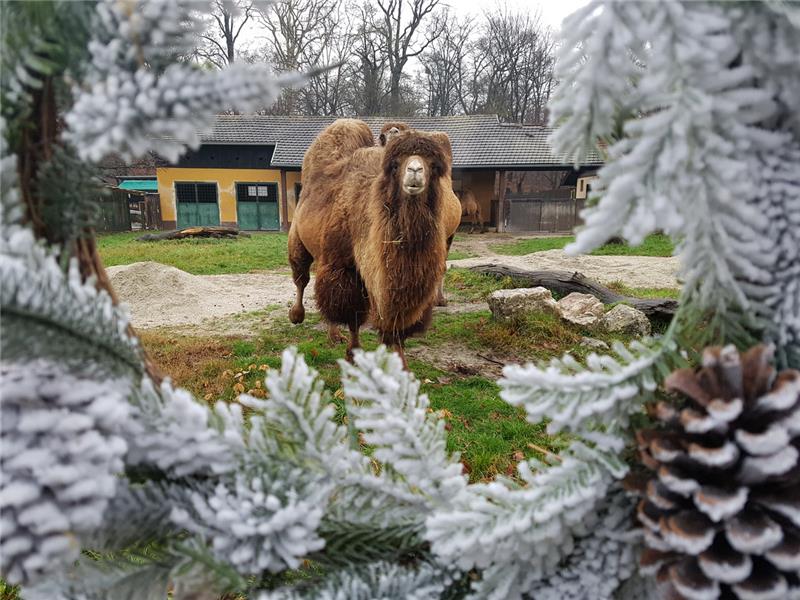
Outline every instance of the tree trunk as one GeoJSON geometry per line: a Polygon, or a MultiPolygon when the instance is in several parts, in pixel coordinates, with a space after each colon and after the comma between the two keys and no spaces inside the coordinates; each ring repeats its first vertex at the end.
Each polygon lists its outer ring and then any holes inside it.
{"type": "Polygon", "coordinates": [[[579,272],[557,271],[532,271],[514,268],[502,265],[486,264],[469,267],[469,270],[497,277],[510,277],[531,287],[543,287],[561,294],[568,294],[574,292],[584,293],[593,295],[606,304],[624,302],[643,312],[650,318],[669,320],[674,316],[678,308],[678,300],[665,298],[655,299],[641,299],[621,295],[597,282],[590,280],[579,272]]]}

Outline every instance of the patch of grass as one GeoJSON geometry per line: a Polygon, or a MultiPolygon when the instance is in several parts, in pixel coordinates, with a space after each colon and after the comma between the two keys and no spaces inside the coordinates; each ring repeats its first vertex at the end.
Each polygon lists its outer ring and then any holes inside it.
{"type": "Polygon", "coordinates": [[[649,299],[660,299],[664,298],[675,299],[679,299],[681,290],[672,288],[639,288],[627,286],[624,282],[618,281],[607,284],[607,287],[620,294],[636,298],[649,299]]]}
{"type": "MultiPolygon", "coordinates": [[[[172,336],[164,332],[146,332],[141,336],[144,347],[164,373],[171,376],[176,385],[187,388],[199,398],[210,402],[218,400],[232,401],[241,391],[263,397],[265,370],[280,367],[280,354],[286,346],[294,345],[305,357],[308,364],[317,370],[338,409],[336,417],[341,423],[345,415],[342,400],[334,394],[341,388],[338,360],[344,357],[344,345],[331,346],[317,315],[311,313],[303,324],[275,323],[255,339],[172,336]]],[[[527,423],[522,410],[509,406],[499,398],[499,389],[494,381],[478,376],[464,377],[443,371],[421,361],[411,359],[410,367],[422,384],[422,391],[429,395],[432,409],[448,422],[448,450],[460,452],[472,481],[487,480],[499,473],[513,475],[514,465],[525,456],[540,455],[530,444],[556,452],[564,446],[566,438],[552,438],[546,434],[544,426],[527,423]]],[[[456,315],[437,315],[431,331],[422,338],[410,340],[409,345],[426,344],[441,347],[443,353],[452,341],[481,344],[479,326],[489,327],[487,313],[456,315]]],[[[378,345],[374,331],[364,330],[361,337],[363,347],[369,351],[378,345]]]]}
{"type": "MultiPolygon", "coordinates": [[[[640,246],[630,246],[624,243],[608,243],[593,251],[591,255],[623,255],[669,257],[673,254],[674,246],[668,236],[661,234],[654,234],[647,237],[640,246]]],[[[492,245],[491,249],[500,254],[509,255],[523,255],[542,251],[562,248],[575,240],[574,236],[563,236],[561,237],[541,237],[522,239],[511,243],[492,245]]]]}
{"type": "Polygon", "coordinates": [[[450,250],[448,255],[447,260],[459,260],[463,259],[472,258],[476,256],[475,254],[467,251],[454,250],[450,250]]]}
{"type": "Polygon", "coordinates": [[[123,265],[143,261],[154,261],[173,266],[190,273],[199,275],[241,273],[280,268],[288,266],[287,249],[287,235],[283,233],[254,233],[250,238],[224,239],[195,239],[140,242],[135,239],[143,234],[139,232],[121,233],[97,236],[98,249],[105,266],[123,265]]]}
{"type": "Polygon", "coordinates": [[[19,600],[20,596],[19,597],[20,590],[19,586],[12,586],[1,579],[0,580],[0,600],[19,600]]]}
{"type": "Polygon", "coordinates": [[[489,275],[475,272],[462,268],[451,268],[446,271],[445,278],[445,289],[448,299],[464,302],[476,302],[484,300],[493,292],[497,290],[524,286],[510,277],[499,278],[489,275]]]}

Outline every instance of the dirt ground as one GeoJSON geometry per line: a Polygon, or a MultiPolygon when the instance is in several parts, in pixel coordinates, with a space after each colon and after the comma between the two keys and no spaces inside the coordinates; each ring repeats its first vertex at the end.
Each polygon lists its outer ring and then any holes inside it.
{"type": "Polygon", "coordinates": [[[568,256],[561,250],[548,250],[520,256],[508,256],[498,254],[491,250],[490,245],[500,242],[509,242],[522,237],[509,234],[487,234],[463,236],[454,242],[453,249],[477,255],[477,257],[452,261],[448,261],[448,266],[462,267],[466,268],[482,264],[501,264],[517,268],[531,270],[554,270],[577,271],[589,278],[604,284],[620,281],[630,287],[655,288],[681,288],[677,276],[680,260],[676,257],[612,256],[568,256]]]}
{"type": "MultiPolygon", "coordinates": [[[[224,275],[193,275],[173,267],[154,262],[141,262],[123,266],[110,267],[108,271],[113,285],[122,300],[129,305],[133,326],[142,329],[165,327],[176,328],[188,334],[245,335],[263,326],[274,318],[286,318],[286,309],[294,300],[295,289],[290,274],[283,272],[224,275]]],[[[465,267],[492,262],[532,270],[552,269],[578,271],[590,278],[606,283],[620,281],[631,287],[680,287],[677,278],[678,258],[624,256],[590,256],[568,257],[560,250],[552,250],[521,256],[501,256],[490,250],[488,245],[520,237],[506,234],[465,235],[454,243],[454,249],[469,252],[480,257],[447,262],[449,266],[465,267]]],[[[444,311],[457,312],[486,308],[481,304],[452,304],[444,311]]],[[[313,309],[313,279],[306,291],[306,310],[313,309]]]]}

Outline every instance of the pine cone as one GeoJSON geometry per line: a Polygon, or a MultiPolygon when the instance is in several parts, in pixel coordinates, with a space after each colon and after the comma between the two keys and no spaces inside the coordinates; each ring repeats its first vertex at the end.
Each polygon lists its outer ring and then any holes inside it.
{"type": "Polygon", "coordinates": [[[800,371],[786,370],[777,375],[770,363],[772,348],[758,346],[741,355],[732,346],[705,349],[702,368],[677,370],[666,379],[664,387],[685,397],[685,403],[679,408],[660,402],[654,414],[666,427],[640,431],[637,435],[642,463],[657,474],[645,482],[637,513],[644,527],[646,548],[641,559],[643,571],[657,575],[660,591],[668,599],[782,599],[800,593],[800,400],[800,371]]]}

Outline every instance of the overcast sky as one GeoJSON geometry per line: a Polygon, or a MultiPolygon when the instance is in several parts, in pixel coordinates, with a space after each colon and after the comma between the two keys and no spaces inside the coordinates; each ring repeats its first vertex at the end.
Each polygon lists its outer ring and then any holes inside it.
{"type": "MultiPolygon", "coordinates": [[[[563,19],[577,9],[587,4],[588,0],[542,0],[538,2],[529,0],[500,0],[499,5],[505,5],[513,12],[535,11],[540,10],[543,23],[553,28],[554,32],[558,30],[563,19]]],[[[447,4],[459,12],[464,11],[479,15],[483,10],[491,10],[499,4],[491,0],[447,0],[447,4]]]]}

